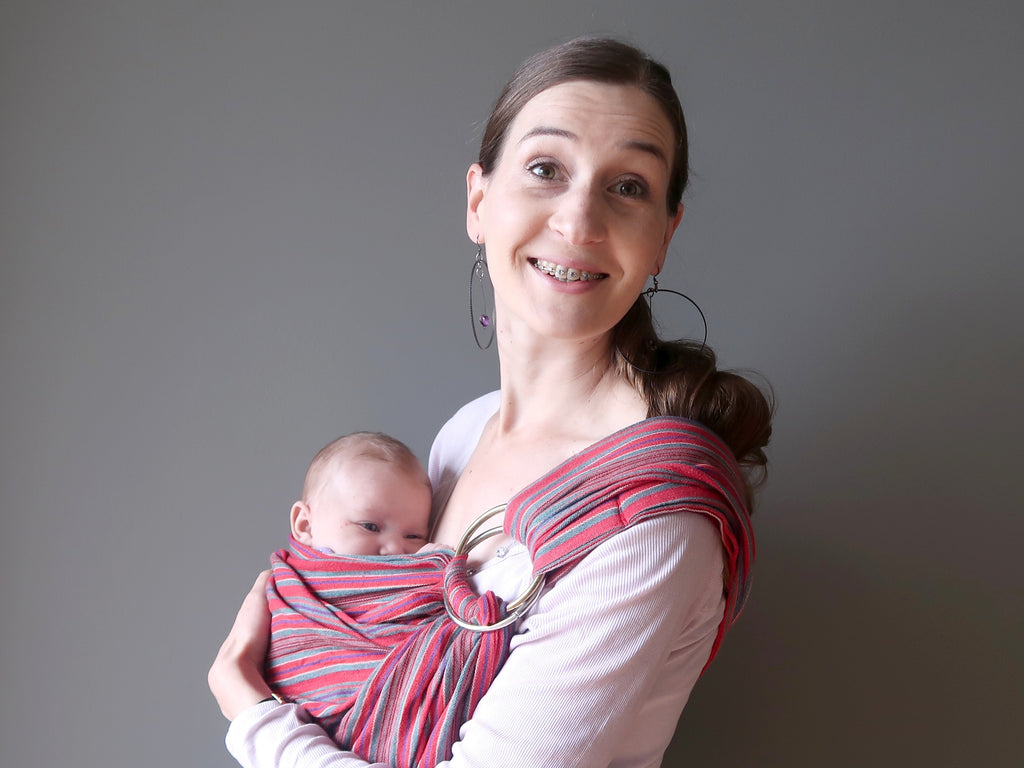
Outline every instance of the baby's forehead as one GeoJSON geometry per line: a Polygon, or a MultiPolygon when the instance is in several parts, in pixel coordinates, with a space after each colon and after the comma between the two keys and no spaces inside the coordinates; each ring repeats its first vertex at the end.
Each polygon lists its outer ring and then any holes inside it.
{"type": "Polygon", "coordinates": [[[432,487],[425,471],[417,462],[411,463],[398,459],[380,456],[373,452],[367,453],[351,452],[346,455],[335,455],[321,465],[312,484],[310,497],[340,496],[343,500],[351,495],[361,498],[371,496],[376,499],[393,497],[405,499],[409,485],[422,485],[429,493],[432,487]]]}
{"type": "Polygon", "coordinates": [[[359,473],[371,469],[384,470],[389,474],[403,478],[417,479],[426,472],[417,464],[403,459],[382,455],[372,450],[360,450],[356,447],[348,450],[340,452],[333,457],[323,469],[324,473],[331,476],[360,477],[359,473]]]}

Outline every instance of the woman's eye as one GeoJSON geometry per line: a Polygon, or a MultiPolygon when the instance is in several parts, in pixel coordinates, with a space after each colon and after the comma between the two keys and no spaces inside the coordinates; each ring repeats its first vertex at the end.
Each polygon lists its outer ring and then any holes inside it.
{"type": "Polygon", "coordinates": [[[528,169],[530,173],[540,178],[547,180],[554,179],[557,175],[557,171],[555,167],[552,163],[544,162],[537,162],[529,166],[528,169]]]}
{"type": "Polygon", "coordinates": [[[626,180],[618,182],[615,186],[615,192],[621,196],[631,198],[637,198],[645,196],[646,190],[642,184],[634,180],[626,180]]]}
{"type": "Polygon", "coordinates": [[[366,530],[370,532],[380,532],[380,528],[376,523],[370,522],[362,522],[358,524],[366,530]]]}

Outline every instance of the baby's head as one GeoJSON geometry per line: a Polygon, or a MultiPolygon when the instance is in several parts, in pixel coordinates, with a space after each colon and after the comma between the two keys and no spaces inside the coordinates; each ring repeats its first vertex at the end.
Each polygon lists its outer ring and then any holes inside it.
{"type": "Polygon", "coordinates": [[[431,488],[426,472],[410,449],[398,440],[380,433],[358,432],[340,438],[327,445],[314,458],[307,472],[301,500],[293,505],[290,516],[292,536],[301,543],[339,554],[374,555],[413,553],[427,542],[431,502],[431,488]]]}

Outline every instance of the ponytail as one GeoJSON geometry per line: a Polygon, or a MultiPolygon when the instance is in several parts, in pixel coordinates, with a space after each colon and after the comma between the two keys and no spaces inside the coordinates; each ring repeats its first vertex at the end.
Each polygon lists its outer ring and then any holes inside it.
{"type": "Polygon", "coordinates": [[[734,372],[718,370],[715,353],[709,347],[690,341],[662,341],[653,327],[649,306],[640,296],[614,330],[613,339],[616,352],[615,363],[617,371],[629,381],[645,400],[649,417],[671,415],[698,421],[716,433],[730,449],[743,470],[747,481],[748,501],[752,499],[752,492],[765,480],[767,460],[764,450],[770,439],[774,407],[772,398],[747,378],[734,372]]]}

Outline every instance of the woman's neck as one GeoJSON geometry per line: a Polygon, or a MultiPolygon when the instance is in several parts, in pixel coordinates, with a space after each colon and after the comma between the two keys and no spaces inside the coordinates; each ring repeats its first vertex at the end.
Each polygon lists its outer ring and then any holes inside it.
{"type": "Polygon", "coordinates": [[[562,340],[546,338],[534,341],[520,340],[516,343],[499,335],[498,344],[500,371],[501,400],[495,425],[497,436],[524,433],[596,439],[645,417],[646,408],[636,390],[617,373],[613,364],[609,335],[587,340],[562,340]]]}

